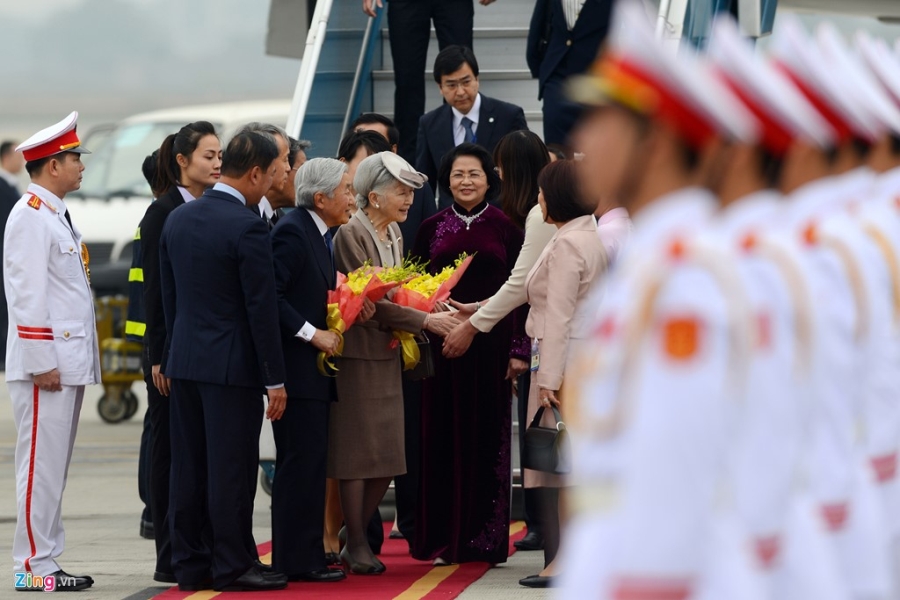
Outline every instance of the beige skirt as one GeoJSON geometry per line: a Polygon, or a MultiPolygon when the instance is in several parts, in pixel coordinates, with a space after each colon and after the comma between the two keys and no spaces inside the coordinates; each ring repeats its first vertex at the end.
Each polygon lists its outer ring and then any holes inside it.
{"type": "Polygon", "coordinates": [[[404,434],[404,414],[400,356],[398,352],[392,360],[370,360],[347,358],[338,359],[336,364],[339,370],[336,380],[338,401],[331,406],[329,433],[327,477],[347,480],[392,477],[406,473],[404,434]]]}

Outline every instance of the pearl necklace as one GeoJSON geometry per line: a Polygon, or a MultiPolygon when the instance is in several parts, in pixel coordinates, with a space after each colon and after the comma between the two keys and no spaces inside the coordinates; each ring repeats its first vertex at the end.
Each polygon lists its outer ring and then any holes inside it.
{"type": "Polygon", "coordinates": [[[390,237],[390,235],[387,229],[385,231],[385,235],[388,239],[381,239],[380,235],[378,234],[378,230],[371,218],[365,211],[363,211],[366,216],[372,225],[372,226],[375,231],[377,240],[383,244],[384,244],[386,248],[391,249],[393,241],[390,237]]]}
{"type": "Polygon", "coordinates": [[[466,226],[466,230],[470,230],[471,224],[488,208],[489,204],[486,204],[479,212],[473,215],[467,216],[461,214],[456,210],[455,205],[452,208],[453,212],[466,226]]]}

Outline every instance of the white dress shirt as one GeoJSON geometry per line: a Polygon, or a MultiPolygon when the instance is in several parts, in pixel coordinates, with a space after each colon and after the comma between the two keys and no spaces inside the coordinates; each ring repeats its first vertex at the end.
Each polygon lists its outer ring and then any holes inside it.
{"type": "Polygon", "coordinates": [[[574,28],[582,8],[584,4],[585,0],[561,0],[567,26],[570,31],[574,28]]]}
{"type": "Polygon", "coordinates": [[[477,140],[477,131],[478,127],[481,103],[481,95],[478,93],[472,107],[467,115],[462,113],[454,107],[451,107],[453,115],[453,124],[454,144],[457,146],[465,141],[465,130],[462,125],[463,116],[469,118],[472,122],[472,129],[475,134],[477,140]]]}
{"type": "Polygon", "coordinates": [[[178,184],[177,188],[185,202],[188,203],[196,199],[186,187],[179,185],[178,184]]]}
{"type": "Polygon", "coordinates": [[[231,195],[237,198],[241,203],[245,205],[247,204],[246,199],[243,194],[236,189],[229,185],[221,182],[216,182],[213,187],[212,190],[222,191],[231,195]]]}

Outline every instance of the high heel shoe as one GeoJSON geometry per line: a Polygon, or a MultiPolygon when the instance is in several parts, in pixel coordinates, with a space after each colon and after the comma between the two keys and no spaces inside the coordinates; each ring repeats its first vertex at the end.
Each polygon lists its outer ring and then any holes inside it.
{"type": "Polygon", "coordinates": [[[334,552],[326,552],[325,555],[326,566],[335,566],[341,564],[341,559],[338,553],[334,552]]]}
{"type": "Polygon", "coordinates": [[[339,543],[341,550],[346,545],[347,539],[347,530],[346,526],[342,526],[343,527],[339,530],[338,537],[339,543]]]}
{"type": "Polygon", "coordinates": [[[351,573],[358,575],[378,575],[382,573],[376,566],[371,564],[358,562],[353,560],[346,546],[340,552],[341,560],[351,573]]]}
{"type": "Polygon", "coordinates": [[[382,561],[376,556],[373,556],[374,560],[374,565],[378,574],[384,573],[386,571],[386,567],[382,561]]]}

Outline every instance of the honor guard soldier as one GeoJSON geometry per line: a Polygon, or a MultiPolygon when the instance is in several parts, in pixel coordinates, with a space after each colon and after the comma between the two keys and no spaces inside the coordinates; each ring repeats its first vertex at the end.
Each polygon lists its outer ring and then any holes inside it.
{"type": "Polygon", "coordinates": [[[99,383],[101,378],[93,301],[88,276],[88,255],[63,199],[67,193],[79,189],[83,168],[80,155],[86,153],[76,133],[77,111],[60,122],[39,132],[20,145],[32,183],[10,213],[4,240],[4,285],[9,308],[9,328],[6,374],[17,430],[16,458],[17,518],[13,551],[15,571],[40,576],[55,576],[57,589],[81,590],[92,586],[92,577],[67,575],[57,561],[64,549],[65,536],[61,518],[61,502],[75,438],[85,385],[99,383]]]}
{"type": "MultiPolygon", "coordinates": [[[[865,229],[876,241],[888,265],[890,276],[892,304],[894,309],[891,330],[895,337],[900,336],[900,143],[900,134],[893,132],[888,154],[882,164],[873,166],[879,173],[866,204],[859,213],[865,229]]],[[[890,95],[896,107],[900,109],[900,59],[894,55],[883,40],[876,40],[861,32],[856,35],[856,45],[860,55],[874,76],[890,95]]],[[[887,513],[897,548],[900,535],[900,478],[897,469],[896,447],[894,453],[872,463],[885,494],[887,513]]],[[[900,356],[893,356],[893,369],[900,373],[900,356]]],[[[895,435],[894,441],[900,445],[900,435],[895,435]]],[[[897,421],[893,420],[888,423],[897,427],[897,421]]]]}
{"type": "Polygon", "coordinates": [[[574,358],[575,382],[566,398],[573,444],[573,517],[564,540],[561,597],[614,599],[711,598],[710,562],[722,562],[740,593],[729,600],[764,597],[738,537],[724,533],[721,488],[728,486],[727,459],[737,426],[739,382],[746,376],[751,322],[733,260],[718,248],[702,247],[698,242],[715,214],[716,197],[695,183],[705,180],[725,141],[754,142],[758,123],[728,89],[691,56],[676,57],[657,42],[641,2],[618,1],[608,47],[587,75],[572,82],[572,98],[591,108],[575,131],[575,146],[585,153],[582,175],[605,197],[615,198],[633,215],[634,234],[611,275],[589,350],[574,358]]]}
{"type": "MultiPolygon", "coordinates": [[[[734,506],[746,538],[744,545],[753,550],[753,562],[769,599],[811,598],[837,600],[849,598],[832,545],[815,521],[812,497],[800,482],[812,432],[828,422],[820,417],[812,386],[820,363],[816,349],[819,311],[807,273],[809,269],[798,240],[780,227],[787,207],[780,189],[805,146],[824,151],[833,145],[835,134],[827,122],[786,77],[756,53],[731,18],[721,18],[714,24],[708,53],[715,69],[760,122],[761,134],[758,144],[732,144],[715,177],[714,189],[722,205],[712,235],[737,255],[737,271],[744,285],[753,320],[753,347],[744,384],[740,436],[734,440],[731,469],[734,506]]],[[[737,594],[720,588],[715,597],[733,597],[737,594]]]]}
{"type": "Polygon", "coordinates": [[[773,59],[837,132],[834,151],[808,155],[806,170],[819,172],[789,192],[789,209],[784,222],[801,241],[822,286],[814,291],[814,297],[829,300],[817,303],[827,321],[819,330],[818,350],[823,353],[816,391],[827,425],[815,429],[808,479],[818,505],[817,516],[829,535],[852,598],[891,598],[892,584],[889,561],[890,537],[883,506],[869,460],[875,438],[871,435],[884,429],[878,421],[882,407],[893,405],[895,392],[889,392],[879,380],[891,362],[890,321],[892,317],[889,277],[882,255],[854,218],[855,205],[868,193],[875,176],[864,163],[887,129],[879,115],[863,102],[853,88],[864,84],[847,73],[842,58],[825,35],[819,34],[824,42],[819,49],[795,20],[785,19],[772,44],[773,59]]]}

